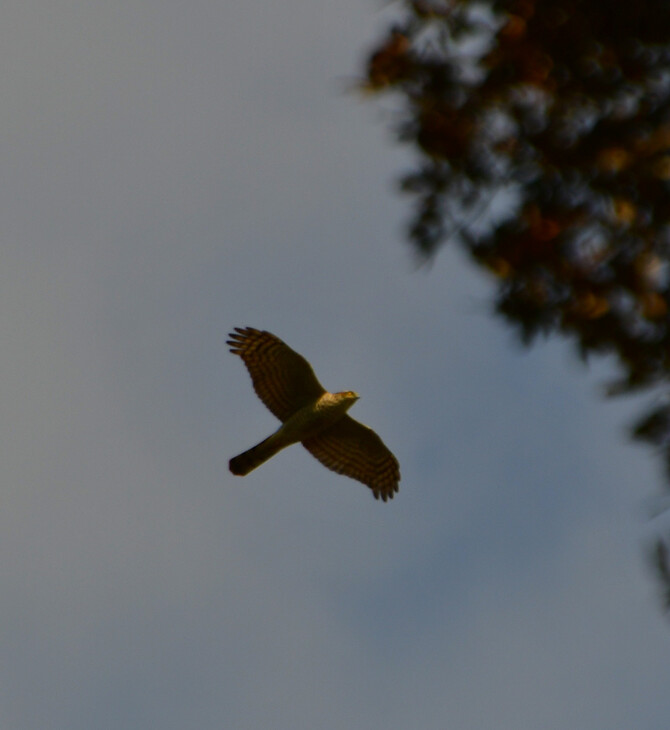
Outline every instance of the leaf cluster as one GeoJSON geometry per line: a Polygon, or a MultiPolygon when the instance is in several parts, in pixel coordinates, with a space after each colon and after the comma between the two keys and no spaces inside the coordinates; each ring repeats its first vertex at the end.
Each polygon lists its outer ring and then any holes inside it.
{"type": "MultiPolygon", "coordinates": [[[[400,189],[412,198],[414,207],[407,235],[417,255],[430,260],[447,242],[463,246],[474,262],[491,273],[495,282],[494,309],[529,344],[539,335],[560,333],[574,342],[583,359],[596,354],[615,355],[621,375],[608,386],[609,395],[653,390],[656,404],[631,429],[632,436],[654,446],[662,453],[670,479],[670,401],[667,397],[670,362],[670,6],[666,0],[639,0],[614,5],[593,0],[403,0],[398,18],[369,53],[363,87],[376,96],[392,96],[399,107],[394,129],[399,141],[415,149],[417,165],[402,177],[400,189]]],[[[667,553],[659,549],[657,563],[666,583],[670,570],[667,553]]]]}
{"type": "MultiPolygon", "coordinates": [[[[495,310],[529,343],[539,334],[560,332],[574,340],[581,355],[616,353],[622,376],[608,388],[613,395],[667,383],[670,362],[670,3],[648,0],[611,7],[595,0],[502,0],[485,5],[467,0],[414,0],[403,3],[402,16],[369,54],[364,87],[376,94],[394,94],[402,106],[395,129],[399,139],[416,150],[418,165],[401,179],[401,190],[414,198],[414,213],[408,231],[416,253],[430,259],[446,242],[457,242],[496,278],[495,310]]],[[[670,431],[670,412],[667,429],[646,429],[641,421],[634,435],[664,446],[670,431]]]]}

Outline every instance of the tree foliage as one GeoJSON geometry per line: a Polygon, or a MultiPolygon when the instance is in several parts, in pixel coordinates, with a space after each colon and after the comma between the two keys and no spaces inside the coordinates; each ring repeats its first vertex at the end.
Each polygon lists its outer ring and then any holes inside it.
{"type": "MultiPolygon", "coordinates": [[[[529,343],[539,334],[561,333],[575,342],[581,355],[614,354],[620,365],[620,378],[608,385],[610,395],[645,390],[655,395],[655,404],[631,429],[633,437],[655,446],[663,456],[670,479],[670,402],[667,389],[670,370],[670,4],[665,0],[640,0],[612,5],[595,0],[403,0],[398,19],[369,53],[364,87],[375,95],[394,95],[400,106],[394,126],[399,139],[416,150],[418,166],[402,178],[401,189],[415,200],[408,236],[416,252],[429,259],[447,242],[456,242],[496,277],[495,310],[529,343]]],[[[670,592],[668,553],[659,542],[656,556],[670,592]]]]}

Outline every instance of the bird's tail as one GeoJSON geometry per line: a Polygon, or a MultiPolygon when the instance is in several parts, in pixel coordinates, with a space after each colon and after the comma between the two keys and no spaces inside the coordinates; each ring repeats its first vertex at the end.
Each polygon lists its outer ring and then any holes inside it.
{"type": "Polygon", "coordinates": [[[270,436],[252,448],[230,459],[229,468],[234,475],[243,476],[247,474],[275,455],[279,451],[288,444],[277,443],[273,436],[270,436]]]}

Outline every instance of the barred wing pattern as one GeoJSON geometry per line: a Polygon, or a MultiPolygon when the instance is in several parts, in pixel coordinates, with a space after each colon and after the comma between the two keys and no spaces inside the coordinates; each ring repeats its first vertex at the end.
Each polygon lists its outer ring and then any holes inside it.
{"type": "Polygon", "coordinates": [[[393,498],[399,487],[400,475],[398,461],[376,433],[371,429],[346,415],[336,423],[317,435],[302,442],[304,447],[327,468],[361,482],[371,489],[376,499],[381,498],[384,502],[393,498]]]}
{"type": "Polygon", "coordinates": [[[310,364],[281,340],[269,332],[247,327],[235,329],[227,343],[231,348],[231,352],[241,357],[251,377],[254,389],[260,399],[269,410],[283,422],[303,406],[319,397],[326,392],[317,379],[310,364]]]}

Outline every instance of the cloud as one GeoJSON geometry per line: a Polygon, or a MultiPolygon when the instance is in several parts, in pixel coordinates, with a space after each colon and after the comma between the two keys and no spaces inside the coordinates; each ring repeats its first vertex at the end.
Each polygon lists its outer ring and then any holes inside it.
{"type": "Polygon", "coordinates": [[[567,708],[570,725],[608,729],[621,717],[651,726],[668,711],[661,623],[637,555],[634,479],[652,480],[642,456],[617,441],[621,413],[589,400],[594,384],[580,381],[551,347],[521,355],[483,309],[489,285],[470,272],[454,251],[445,253],[430,272],[414,272],[400,238],[401,205],[387,185],[403,156],[386,146],[371,109],[333,89],[352,69],[378,18],[353,2],[335,9],[297,0],[280,6],[162,3],[26,3],[11,9],[1,31],[7,117],[0,154],[7,187],[0,201],[3,237],[0,272],[2,506],[0,513],[0,585],[3,602],[0,722],[4,727],[109,728],[410,726],[538,727],[567,708]],[[399,456],[404,476],[397,501],[380,506],[362,486],[326,471],[301,448],[294,446],[243,480],[228,474],[227,459],[275,428],[275,420],[258,402],[240,362],[225,352],[224,337],[235,324],[268,328],[310,359],[325,385],[362,392],[355,416],[375,427],[399,456]]]}

